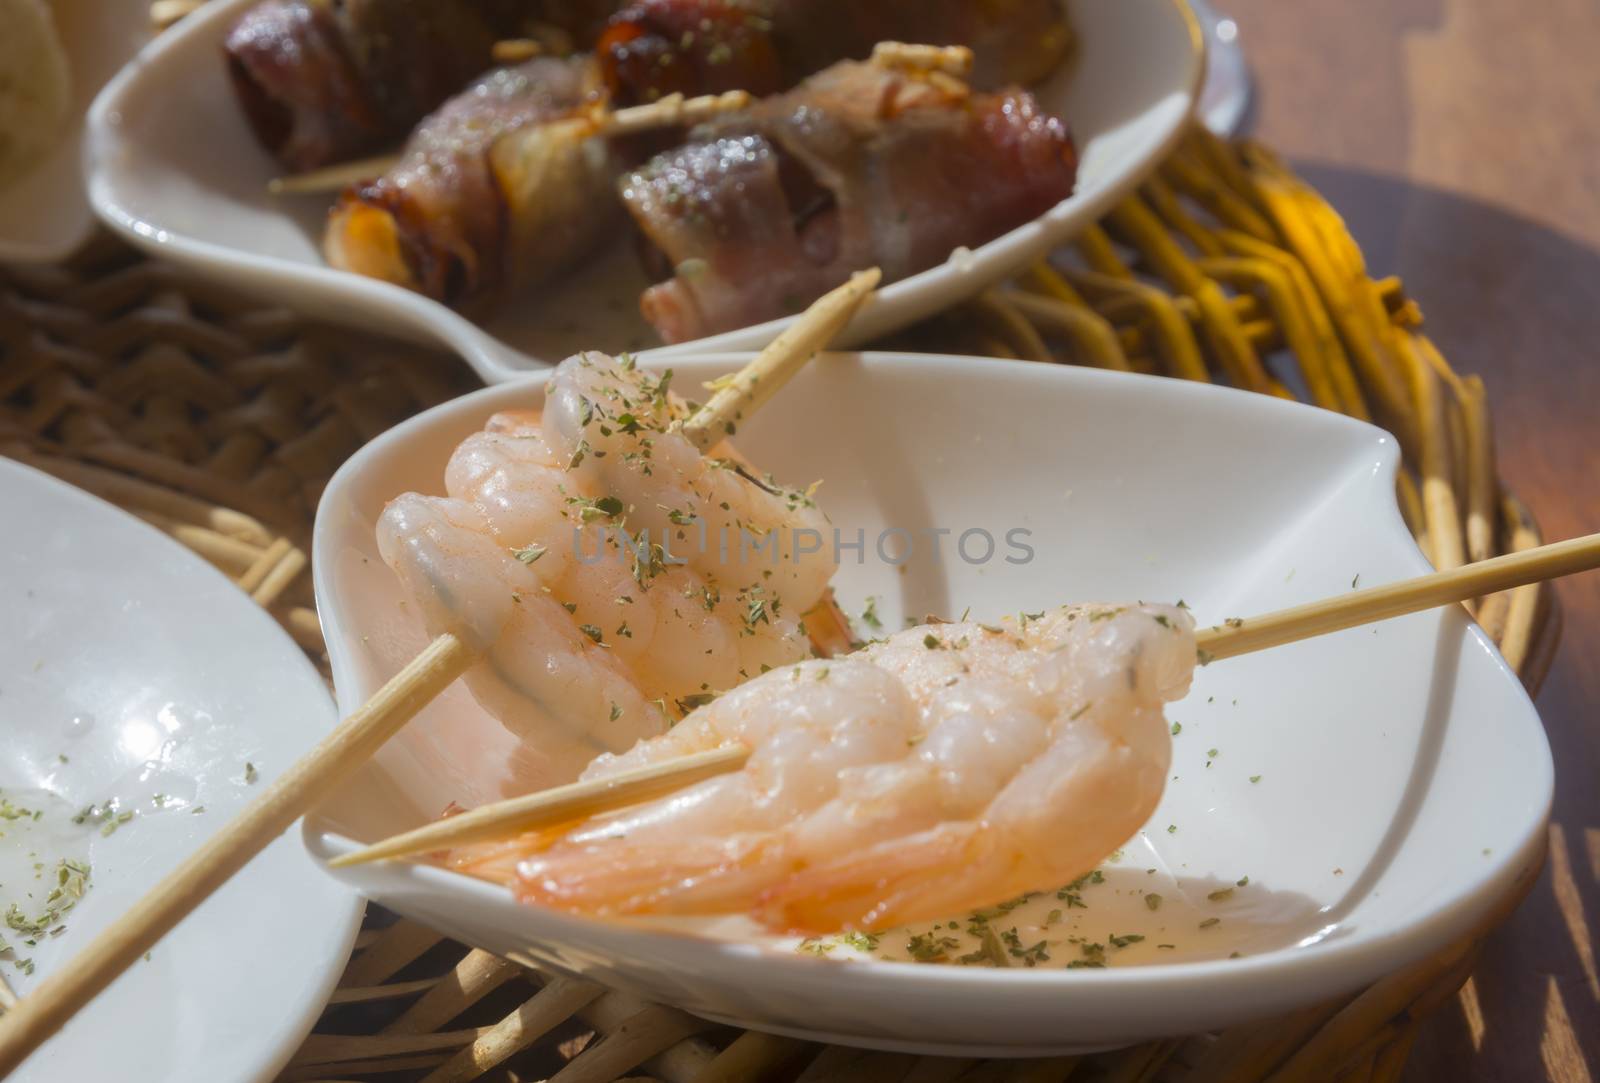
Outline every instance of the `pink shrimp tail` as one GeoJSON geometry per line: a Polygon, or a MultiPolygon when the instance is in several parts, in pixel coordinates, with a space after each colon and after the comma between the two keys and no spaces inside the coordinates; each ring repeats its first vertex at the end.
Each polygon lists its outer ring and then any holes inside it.
{"type": "Polygon", "coordinates": [[[1004,860],[993,844],[993,832],[977,821],[948,824],[803,869],[765,890],[752,910],[752,916],[771,931],[801,935],[819,935],[848,930],[870,930],[901,925],[918,920],[948,917],[952,913],[1000,900],[989,897],[998,889],[1006,899],[1007,870],[995,867],[1004,860]]]}
{"type": "Polygon", "coordinates": [[[737,908],[749,893],[748,877],[769,854],[765,838],[750,835],[677,848],[668,853],[662,849],[603,844],[568,848],[558,846],[518,866],[513,886],[519,900],[574,912],[617,915],[649,913],[668,914],[718,913],[737,908]]]}

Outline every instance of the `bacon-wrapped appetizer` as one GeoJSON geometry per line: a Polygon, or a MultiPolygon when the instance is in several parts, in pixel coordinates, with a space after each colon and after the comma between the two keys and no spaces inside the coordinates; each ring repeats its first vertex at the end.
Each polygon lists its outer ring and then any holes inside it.
{"type": "Polygon", "coordinates": [[[402,285],[453,305],[469,304],[568,267],[590,251],[621,216],[611,185],[626,163],[616,157],[611,141],[598,136],[594,116],[601,100],[590,65],[579,59],[536,58],[519,66],[490,72],[419,125],[398,163],[379,179],[348,187],[331,213],[323,247],[331,265],[402,285]]]}
{"type": "Polygon", "coordinates": [[[974,85],[984,88],[1038,81],[1063,60],[1071,40],[1058,0],[634,0],[614,16],[596,47],[610,90],[619,102],[649,101],[667,93],[702,94],[741,88],[761,97],[793,86],[805,77],[839,60],[866,58],[878,42],[892,40],[970,46],[976,55],[974,85]]]}
{"type": "Polygon", "coordinates": [[[624,203],[653,249],[646,261],[675,273],[643,294],[641,311],[668,342],[678,342],[773,319],[796,311],[864,266],[879,265],[890,282],[936,265],[958,246],[978,246],[1039,215],[1072,193],[1077,156],[1063,122],[1043,112],[1030,94],[1017,88],[979,95],[942,72],[903,71],[871,62],[843,62],[819,73],[792,91],[694,129],[690,142],[626,173],[619,183],[624,203]]]}
{"type": "Polygon", "coordinates": [[[610,0],[461,0],[447,5],[420,0],[266,0],[248,10],[228,33],[224,48],[237,97],[259,141],[293,171],[304,171],[380,150],[402,138],[418,120],[491,65],[492,46],[499,39],[521,35],[534,25],[555,25],[579,42],[588,43],[616,4],[610,0]]]}

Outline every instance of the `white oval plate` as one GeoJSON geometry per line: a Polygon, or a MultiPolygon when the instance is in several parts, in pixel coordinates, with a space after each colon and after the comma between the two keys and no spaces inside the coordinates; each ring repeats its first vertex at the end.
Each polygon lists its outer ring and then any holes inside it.
{"type": "Polygon", "coordinates": [[[99,91],[136,52],[150,40],[152,32],[148,5],[135,0],[53,0],[49,7],[71,67],[73,86],[72,122],[43,161],[20,176],[0,185],[0,262],[58,262],[66,258],[92,235],[96,223],[85,188],[83,157],[84,118],[99,91]]]}
{"type": "MultiPolygon", "coordinates": [[[[8,616],[0,625],[0,789],[17,804],[45,810],[41,820],[0,822],[0,895],[34,915],[32,863],[89,853],[91,888],[66,918],[66,932],[27,948],[14,930],[3,933],[15,951],[35,961],[31,977],[0,960],[8,981],[24,996],[218,829],[335,723],[335,711],[320,676],[289,637],[239,589],[192,552],[109,504],[28,468],[0,459],[0,506],[7,508],[6,559],[0,566],[0,602],[8,616]],[[106,836],[92,826],[72,827],[74,813],[114,796],[135,816],[106,836]],[[245,782],[247,762],[259,773],[254,784],[245,782]]],[[[315,1022],[348,954],[363,908],[358,896],[318,873],[293,838],[277,840],[35,1054],[10,1078],[31,1083],[92,1079],[200,1083],[271,1078],[315,1022]]]]}
{"type": "MultiPolygon", "coordinates": [[[[339,869],[336,875],[383,903],[467,941],[745,1026],[875,1047],[984,1055],[1068,1052],[1218,1027],[1288,1011],[1362,986],[1447,942],[1534,864],[1553,786],[1549,749],[1529,698],[1488,641],[1454,606],[1202,668],[1187,699],[1175,705],[1174,777],[1153,820],[1067,915],[1063,928],[1103,942],[1110,933],[1146,935],[1101,970],[1059,970],[1076,948],[1056,946],[1054,969],[998,970],[800,957],[783,940],[727,934],[713,922],[670,933],[639,922],[602,922],[515,904],[506,889],[435,868],[400,864],[339,869]],[[1163,895],[1159,912],[1146,907],[1141,890],[1163,895]]],[[[927,613],[984,619],[1076,600],[1186,600],[1203,624],[1264,611],[1427,571],[1392,497],[1397,448],[1387,433],[1327,412],[1209,385],[1048,365],[922,355],[831,355],[813,362],[739,434],[741,451],[789,483],[825,479],[818,497],[838,528],[868,532],[865,563],[847,551],[834,583],[849,613],[872,596],[886,628],[927,613]],[[965,529],[1031,530],[1032,562],[968,564],[950,549],[965,529]],[[878,530],[950,528],[943,562],[922,547],[902,573],[872,556],[878,530]]],[[[392,430],[354,456],[329,484],[318,513],[314,554],[316,585],[342,709],[354,709],[424,641],[375,547],[373,525],[386,500],[405,489],[438,492],[448,452],[494,410],[540,403],[543,374],[453,401],[392,430]]],[[[430,707],[305,828],[308,846],[322,860],[439,814],[451,799],[469,806],[507,794],[510,737],[458,685],[430,707]]],[[[676,361],[680,388],[737,367],[741,356],[676,361]]]]}
{"type": "MultiPolygon", "coordinates": [[[[211,3],[149,48],[98,98],[91,112],[87,141],[90,196],[100,217],[135,243],[261,296],[276,298],[314,316],[450,347],[492,383],[584,348],[641,350],[659,341],[637,314],[638,295],[647,284],[628,245],[618,244],[560,283],[535,291],[482,328],[447,308],[400,287],[329,269],[319,253],[329,196],[274,198],[264,188],[278,170],[267,154],[257,147],[237,109],[219,57],[220,42],[233,19],[250,0],[211,3]]],[[[1182,0],[1066,0],[1079,41],[1076,62],[1037,91],[1042,101],[1068,119],[1083,155],[1076,193],[1040,218],[938,267],[886,287],[845,332],[842,345],[863,342],[937,312],[1005,277],[1071,237],[1142,179],[1176,141],[1195,101],[1204,71],[1204,49],[1197,23],[1182,0]]],[[[673,347],[671,353],[759,348],[789,324],[787,318],[673,347]]]]}

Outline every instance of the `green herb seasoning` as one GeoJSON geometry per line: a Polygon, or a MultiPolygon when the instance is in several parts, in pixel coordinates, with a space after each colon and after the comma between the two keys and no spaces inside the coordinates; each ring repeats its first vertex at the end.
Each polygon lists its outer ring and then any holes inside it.
{"type": "Polygon", "coordinates": [[[911,936],[906,945],[906,950],[913,960],[919,962],[938,962],[948,959],[950,951],[960,946],[960,941],[953,937],[939,934],[935,929],[926,933],[911,936]]]}
{"type": "Polygon", "coordinates": [[[879,939],[877,935],[858,931],[853,931],[845,934],[840,938],[841,942],[850,947],[862,952],[868,952],[877,951],[879,944],[879,939]]]}
{"type": "Polygon", "coordinates": [[[861,621],[874,631],[882,630],[882,624],[877,609],[878,597],[869,595],[861,614],[861,621]]]}
{"type": "Polygon", "coordinates": [[[1008,968],[1010,964],[1004,947],[992,928],[985,924],[978,934],[979,946],[977,950],[969,954],[959,957],[958,961],[964,964],[987,963],[999,968],[1008,968]]]}

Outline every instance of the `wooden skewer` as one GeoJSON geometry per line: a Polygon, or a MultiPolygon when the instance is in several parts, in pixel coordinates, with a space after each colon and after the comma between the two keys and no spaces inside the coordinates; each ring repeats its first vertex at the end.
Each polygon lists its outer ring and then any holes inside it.
{"type": "MultiPolygon", "coordinates": [[[[478,659],[478,651],[453,633],[444,633],[435,640],[321,742],[280,776],[250,805],[36,989],[0,1018],[0,1079],[6,1075],[193,910],[328,793],[341,778],[369,759],[383,744],[478,659]]],[[[716,443],[735,417],[744,417],[758,388],[762,400],[839,329],[871,289],[858,283],[877,280],[875,268],[822,298],[750,363],[749,369],[768,376],[748,384],[750,391],[715,399],[689,420],[684,429],[699,447],[716,443]],[[790,352],[802,355],[799,362],[787,357],[790,352]]]]}
{"type": "Polygon", "coordinates": [[[542,42],[529,38],[515,38],[496,41],[491,48],[491,59],[498,64],[517,64],[541,55],[545,52],[542,42]]]}
{"type": "Polygon", "coordinates": [[[1480,596],[1486,594],[1600,567],[1600,533],[1549,544],[1444,571],[1363,590],[1243,620],[1235,620],[1198,632],[1197,645],[1204,659],[1222,659],[1480,596]]]}
{"type": "Polygon", "coordinates": [[[391,837],[373,845],[329,861],[331,867],[344,867],[454,847],[487,839],[500,838],[617,809],[663,796],[696,782],[741,768],[750,757],[747,747],[734,745],[685,756],[605,778],[574,783],[519,797],[500,801],[391,837]]]}
{"type": "MultiPolygon", "coordinates": [[[[1205,629],[1196,636],[1203,661],[1235,656],[1547,579],[1600,567],[1600,534],[1594,534],[1269,614],[1205,629]]],[[[652,799],[702,779],[739,769],[748,759],[748,749],[732,747],[678,759],[608,779],[576,784],[500,802],[396,836],[330,862],[336,868],[442,849],[461,844],[499,838],[652,799]]]]}
{"type": "Polygon", "coordinates": [[[887,41],[876,44],[871,55],[871,63],[883,68],[927,72],[936,71],[964,78],[970,74],[974,57],[971,49],[962,45],[942,46],[887,41]]]}
{"type": "Polygon", "coordinates": [[[267,183],[267,191],[273,195],[297,195],[341,190],[347,186],[382,175],[395,166],[401,159],[401,154],[387,154],[270,179],[267,183]]]}
{"type": "Polygon", "coordinates": [[[673,93],[654,102],[601,114],[597,122],[597,134],[620,135],[678,125],[694,124],[713,116],[746,108],[752,96],[744,90],[734,90],[719,94],[686,98],[680,93],[673,93]]]}
{"type": "Polygon", "coordinates": [[[206,0],[154,0],[150,6],[150,18],[153,25],[159,30],[164,30],[200,8],[206,0]]]}
{"type": "MultiPolygon", "coordinates": [[[[752,99],[746,91],[736,90],[718,94],[686,98],[678,92],[650,103],[614,111],[598,110],[591,116],[572,117],[567,123],[591,125],[593,135],[618,136],[678,125],[690,125],[721,114],[745,108],[752,99]]],[[[358,182],[382,175],[399,163],[403,155],[387,154],[270,179],[267,183],[268,193],[275,195],[294,195],[336,191],[358,182]]]]}
{"type": "Polygon", "coordinates": [[[855,273],[847,283],[824,295],[750,363],[719,386],[704,408],[685,424],[686,434],[703,451],[724,437],[734,435],[738,422],[762,404],[841,330],[881,279],[881,271],[875,267],[855,273]]]}

